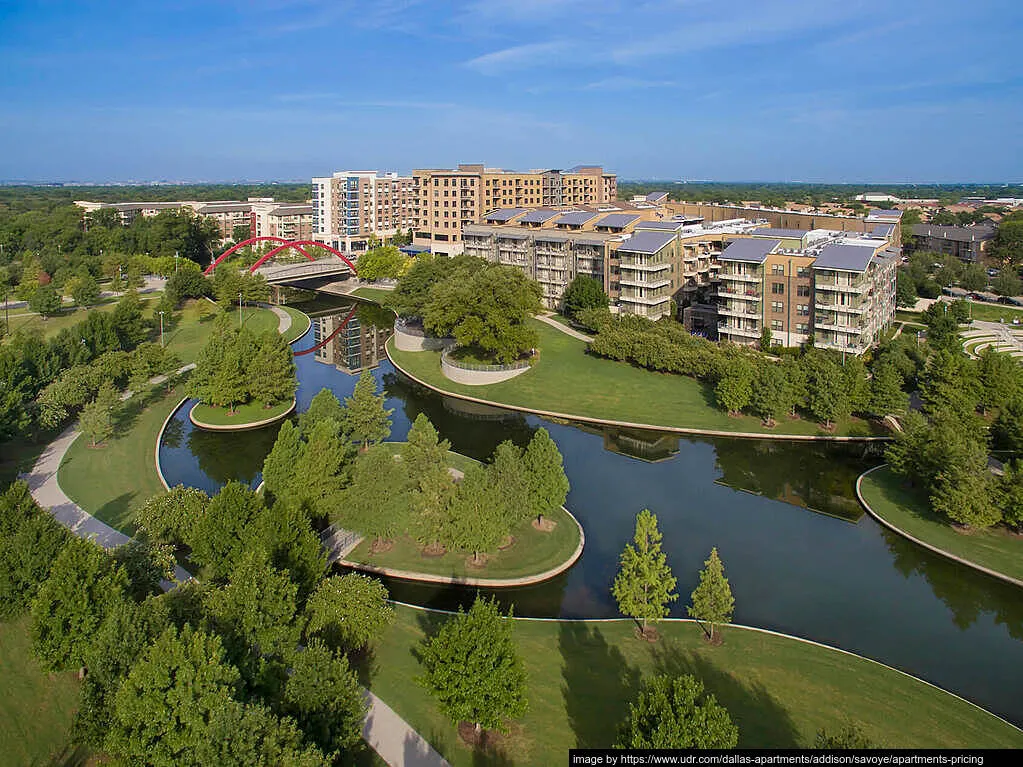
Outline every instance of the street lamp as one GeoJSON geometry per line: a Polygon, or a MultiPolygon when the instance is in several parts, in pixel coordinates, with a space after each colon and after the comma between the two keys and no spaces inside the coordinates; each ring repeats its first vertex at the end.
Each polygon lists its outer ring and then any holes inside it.
{"type": "Polygon", "coordinates": [[[239,328],[242,324],[242,293],[243,292],[239,291],[239,328]]]}
{"type": "Polygon", "coordinates": [[[179,253],[177,249],[175,252],[175,273],[177,273],[178,269],[178,265],[179,253]]]}
{"type": "Polygon", "coordinates": [[[158,313],[160,317],[160,328],[161,348],[165,348],[164,335],[164,324],[163,320],[165,312],[161,310],[158,313]]]}

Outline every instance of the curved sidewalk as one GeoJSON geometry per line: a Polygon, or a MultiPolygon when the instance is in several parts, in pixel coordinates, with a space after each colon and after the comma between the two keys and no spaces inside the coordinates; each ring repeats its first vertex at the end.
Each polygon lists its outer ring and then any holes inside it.
{"type": "Polygon", "coordinates": [[[593,337],[584,334],[572,328],[557,321],[549,314],[537,314],[534,318],[574,338],[589,343],[593,341],[593,337]]]}
{"type": "MultiPolygon", "coordinates": [[[[111,549],[129,542],[130,537],[95,518],[69,499],[59,486],[57,474],[66,452],[81,433],[74,427],[70,427],[45,448],[29,473],[21,476],[28,484],[32,496],[41,507],[48,510],[57,520],[77,536],[93,540],[105,549],[111,549]]],[[[362,731],[363,738],[390,767],[450,767],[449,763],[420,735],[374,694],[367,690],[366,698],[369,705],[362,731]]],[[[179,566],[175,566],[175,583],[165,581],[161,584],[166,592],[180,583],[193,580],[193,576],[179,566]]]]}

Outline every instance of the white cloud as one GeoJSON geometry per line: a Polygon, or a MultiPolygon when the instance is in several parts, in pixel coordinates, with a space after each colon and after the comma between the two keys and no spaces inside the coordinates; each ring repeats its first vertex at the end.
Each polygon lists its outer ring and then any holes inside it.
{"type": "Polygon", "coordinates": [[[526,69],[540,66],[549,67],[553,63],[549,57],[568,53],[572,47],[568,42],[546,42],[544,43],[533,43],[510,47],[482,55],[465,62],[465,66],[485,75],[497,75],[508,71],[526,69]]]}
{"type": "Polygon", "coordinates": [[[589,83],[582,88],[585,90],[618,91],[641,89],[677,87],[677,82],[669,80],[648,79],[624,76],[614,76],[589,83]]]}

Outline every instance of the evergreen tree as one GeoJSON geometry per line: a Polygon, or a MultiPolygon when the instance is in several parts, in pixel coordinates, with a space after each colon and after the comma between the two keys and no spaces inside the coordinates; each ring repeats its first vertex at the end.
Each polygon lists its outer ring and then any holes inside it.
{"type": "Polygon", "coordinates": [[[129,289],[118,302],[112,314],[112,324],[122,349],[129,350],[146,340],[150,331],[150,324],[143,316],[142,304],[136,291],[129,289]]]}
{"type": "Polygon", "coordinates": [[[420,412],[409,431],[406,444],[402,448],[402,459],[408,472],[410,495],[411,530],[415,538],[424,545],[438,545],[447,535],[448,509],[456,490],[448,465],[447,453],[451,444],[446,440],[438,440],[437,432],[426,416],[420,412]]]}
{"type": "Polygon", "coordinates": [[[346,484],[345,469],[354,457],[354,449],[337,436],[336,422],[326,421],[315,426],[310,434],[307,442],[293,468],[293,480],[288,492],[288,501],[307,510],[312,516],[325,517],[331,508],[335,507],[340,493],[346,484]]]}
{"type": "Polygon", "coordinates": [[[332,421],[337,425],[336,434],[347,434],[348,413],[332,391],[323,387],[311,400],[309,408],[299,416],[298,423],[299,429],[302,435],[308,437],[317,424],[327,421],[332,421]]]}
{"type": "Polygon", "coordinates": [[[507,520],[502,513],[500,501],[496,496],[487,471],[481,466],[473,465],[465,473],[458,485],[449,509],[450,543],[461,550],[471,552],[473,564],[482,565],[485,561],[484,554],[493,552],[509,532],[507,520]]]}
{"type": "Polygon", "coordinates": [[[660,620],[668,614],[668,603],[678,599],[676,589],[677,581],[666,561],[666,556],[661,547],[662,536],[658,529],[656,516],[645,508],[637,516],[633,543],[625,546],[620,558],[620,567],[612,588],[620,612],[641,622],[643,634],[648,634],[648,622],[660,620]]]}
{"type": "Polygon", "coordinates": [[[303,481],[301,477],[296,476],[295,471],[305,448],[299,429],[295,427],[291,420],[286,420],[282,425],[272,448],[264,460],[262,471],[265,492],[275,499],[290,498],[294,495],[290,491],[294,483],[303,481]]]}
{"type": "Polygon", "coordinates": [[[246,373],[245,353],[241,344],[242,336],[238,335],[232,340],[221,361],[210,380],[207,403],[211,405],[228,408],[228,415],[233,414],[235,404],[244,404],[249,398],[250,382],[246,373]]]}
{"type": "Polygon", "coordinates": [[[189,377],[186,386],[186,395],[210,404],[214,395],[213,383],[217,372],[223,364],[231,346],[234,335],[228,316],[222,314],[217,320],[210,337],[197,356],[196,365],[189,377]]]}
{"type": "Polygon", "coordinates": [[[525,670],[517,652],[511,630],[511,622],[503,620],[496,601],[486,601],[477,596],[470,610],[445,622],[436,635],[424,641],[420,659],[425,673],[418,680],[437,700],[443,713],[455,724],[465,721],[473,724],[478,741],[483,729],[501,728],[506,719],[522,716],[527,708],[525,670]]]}
{"type": "Polygon", "coordinates": [[[704,693],[704,684],[696,678],[687,674],[675,677],[660,674],[644,682],[635,702],[630,703],[627,717],[620,727],[616,747],[630,749],[721,749],[734,748],[738,741],[738,729],[725,708],[718,704],[714,695],[704,693]]]}
{"type": "Polygon", "coordinates": [[[364,452],[371,443],[383,441],[390,434],[391,426],[390,414],[394,411],[384,408],[384,394],[376,395],[376,382],[368,368],[363,370],[354,389],[353,396],[345,399],[349,427],[352,440],[358,443],[364,452]]]}
{"type": "Polygon", "coordinates": [[[487,470],[495,501],[501,509],[501,515],[509,529],[534,516],[529,476],[526,471],[523,451],[510,441],[503,441],[495,450],[492,461],[487,470]]]}
{"type": "Polygon", "coordinates": [[[259,336],[256,349],[247,366],[248,392],[251,397],[268,407],[282,401],[286,401],[294,396],[297,386],[297,382],[293,357],[290,347],[281,335],[273,331],[267,331],[259,336]]]}
{"type": "Polygon", "coordinates": [[[42,285],[38,285],[31,294],[28,300],[29,309],[45,317],[49,317],[57,314],[61,311],[63,304],[60,296],[51,284],[46,284],[42,285]]]}
{"type": "Polygon", "coordinates": [[[405,462],[394,456],[385,444],[359,456],[354,463],[351,483],[344,491],[338,506],[338,515],[341,525],[374,540],[375,547],[407,530],[409,519],[409,474],[405,462]]]}
{"type": "Polygon", "coordinates": [[[596,309],[607,308],[609,304],[609,299],[600,281],[587,275],[580,274],[575,277],[565,290],[562,297],[564,315],[575,320],[580,312],[589,309],[596,309]]]}
{"type": "Polygon", "coordinates": [[[730,623],[734,607],[734,600],[729,583],[724,574],[723,566],[716,549],[712,548],[709,559],[705,561],[705,567],[700,574],[700,582],[691,595],[691,605],[688,609],[689,615],[697,620],[710,623],[710,641],[714,639],[715,624],[730,623]]]}
{"type": "Polygon", "coordinates": [[[83,307],[88,307],[98,302],[100,295],[100,289],[96,279],[86,272],[84,275],[75,278],[74,284],[70,288],[69,293],[74,301],[76,306],[83,307]]]}
{"type": "Polygon", "coordinates": [[[386,587],[377,579],[354,573],[349,573],[342,576],[331,576],[321,581],[306,603],[304,616],[306,621],[306,636],[319,638],[335,649],[358,650],[379,637],[393,618],[393,610],[387,603],[388,593],[386,587]]]}
{"type": "Polygon", "coordinates": [[[874,366],[870,390],[869,410],[876,415],[900,414],[905,412],[908,407],[908,397],[903,390],[903,379],[895,365],[883,359],[874,366]]]}
{"type": "Polygon", "coordinates": [[[326,555],[321,544],[319,535],[313,530],[307,513],[293,504],[279,500],[260,514],[248,538],[247,544],[250,549],[264,553],[272,567],[287,572],[297,587],[299,600],[303,602],[321,579],[327,567],[326,555]]]}
{"type": "Polygon", "coordinates": [[[564,471],[562,455],[546,429],[540,427],[533,436],[523,455],[523,470],[527,479],[531,512],[536,517],[538,525],[542,525],[544,517],[564,505],[570,486],[564,471]]]}
{"type": "Polygon", "coordinates": [[[82,432],[90,440],[90,444],[93,448],[114,434],[114,413],[120,401],[118,394],[110,382],[104,382],[94,399],[83,407],[79,420],[79,425],[82,432]]]}
{"type": "Polygon", "coordinates": [[[225,485],[209,503],[206,512],[192,527],[188,543],[192,550],[191,559],[205,567],[213,578],[227,578],[245,553],[249,530],[251,526],[265,509],[263,499],[249,488],[237,481],[232,481],[225,485]]]}

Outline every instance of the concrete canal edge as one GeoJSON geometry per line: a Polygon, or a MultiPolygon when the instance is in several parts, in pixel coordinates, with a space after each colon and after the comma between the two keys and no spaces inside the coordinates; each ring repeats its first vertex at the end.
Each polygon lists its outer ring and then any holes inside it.
{"type": "Polygon", "coordinates": [[[861,485],[863,479],[872,472],[885,468],[889,464],[885,463],[863,472],[857,479],[856,486],[857,498],[866,511],[876,520],[886,528],[910,541],[939,555],[998,579],[1023,588],[1023,581],[958,556],[926,542],[914,536],[899,528],[887,520],[871,507],[862,494],[861,485]]]}
{"type": "Polygon", "coordinates": [[[198,402],[189,410],[189,418],[193,425],[206,431],[223,432],[232,432],[254,430],[275,423],[288,417],[296,409],[297,401],[294,397],[289,408],[283,412],[268,418],[257,421],[237,424],[227,424],[219,425],[206,423],[198,420],[194,414],[195,410],[203,404],[198,402]]]}

